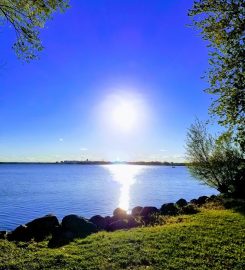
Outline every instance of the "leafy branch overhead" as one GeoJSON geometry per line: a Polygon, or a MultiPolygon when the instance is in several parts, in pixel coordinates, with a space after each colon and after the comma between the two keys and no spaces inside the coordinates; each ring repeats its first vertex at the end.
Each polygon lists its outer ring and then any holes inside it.
{"type": "Polygon", "coordinates": [[[40,28],[44,27],[45,24],[48,19],[52,18],[53,13],[56,11],[64,12],[68,5],[69,0],[0,0],[0,15],[1,25],[10,24],[13,28],[16,34],[17,39],[13,46],[19,58],[29,61],[36,58],[38,54],[43,48],[40,38],[39,34],[40,28]]]}
{"type": "Polygon", "coordinates": [[[200,30],[203,38],[209,42],[210,54],[210,67],[207,77],[209,84],[209,88],[205,91],[216,96],[212,105],[210,113],[218,116],[219,124],[228,128],[228,131],[233,133],[234,137],[244,151],[245,149],[245,66],[244,62],[245,52],[245,0],[201,0],[194,2],[194,5],[188,14],[192,17],[194,26],[200,30]]]}

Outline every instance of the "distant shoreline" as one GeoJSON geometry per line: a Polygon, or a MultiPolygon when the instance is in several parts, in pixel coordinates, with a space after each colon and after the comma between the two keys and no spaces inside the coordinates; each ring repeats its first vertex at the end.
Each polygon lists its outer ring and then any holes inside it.
{"type": "Polygon", "coordinates": [[[180,166],[186,166],[187,164],[188,163],[184,163],[164,162],[157,161],[147,162],[142,161],[130,162],[121,162],[101,161],[62,161],[60,162],[0,162],[0,165],[5,164],[10,164],[8,165],[14,164],[12,165],[16,164],[33,165],[31,164],[40,165],[65,165],[69,164],[74,165],[113,165],[117,164],[136,165],[155,166],[173,166],[171,167],[180,166]]]}

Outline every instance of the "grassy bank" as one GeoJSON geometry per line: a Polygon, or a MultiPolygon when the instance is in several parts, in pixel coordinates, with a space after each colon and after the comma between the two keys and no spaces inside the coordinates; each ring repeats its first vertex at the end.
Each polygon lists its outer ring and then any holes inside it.
{"type": "Polygon", "coordinates": [[[245,218],[242,214],[234,212],[231,210],[218,210],[202,209],[200,213],[189,216],[188,215],[169,218],[163,226],[148,227],[110,233],[102,232],[92,235],[84,239],[77,240],[64,247],[53,249],[47,248],[47,242],[35,243],[28,244],[24,243],[15,244],[2,240],[0,242],[0,269],[223,269],[245,269],[245,218]]]}

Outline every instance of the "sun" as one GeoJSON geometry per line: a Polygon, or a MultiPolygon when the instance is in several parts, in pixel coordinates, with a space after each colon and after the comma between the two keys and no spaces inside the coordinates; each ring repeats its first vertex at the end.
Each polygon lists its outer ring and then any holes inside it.
{"type": "Polygon", "coordinates": [[[147,124],[149,117],[149,111],[147,103],[146,105],[146,100],[143,94],[137,91],[115,90],[114,89],[108,93],[97,107],[96,105],[95,116],[101,128],[101,134],[107,138],[118,140],[131,138],[135,137],[139,134],[145,132],[147,124]]]}
{"type": "Polygon", "coordinates": [[[111,113],[113,125],[116,128],[122,131],[128,132],[132,130],[136,127],[139,115],[138,114],[137,106],[132,101],[128,100],[120,100],[119,102],[114,104],[111,113]]]}

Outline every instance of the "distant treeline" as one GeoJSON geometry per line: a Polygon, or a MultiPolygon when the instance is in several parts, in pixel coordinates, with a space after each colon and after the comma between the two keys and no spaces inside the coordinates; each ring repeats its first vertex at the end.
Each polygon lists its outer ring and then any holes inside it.
{"type": "Polygon", "coordinates": [[[124,161],[120,162],[104,161],[90,161],[88,160],[84,161],[68,160],[64,160],[66,161],[54,162],[0,162],[0,164],[61,164],[59,165],[66,164],[71,164],[90,165],[105,165],[120,164],[137,165],[141,165],[160,166],[186,166],[186,163],[178,163],[170,162],[150,161],[149,162],[143,161],[128,162],[124,161]]]}

